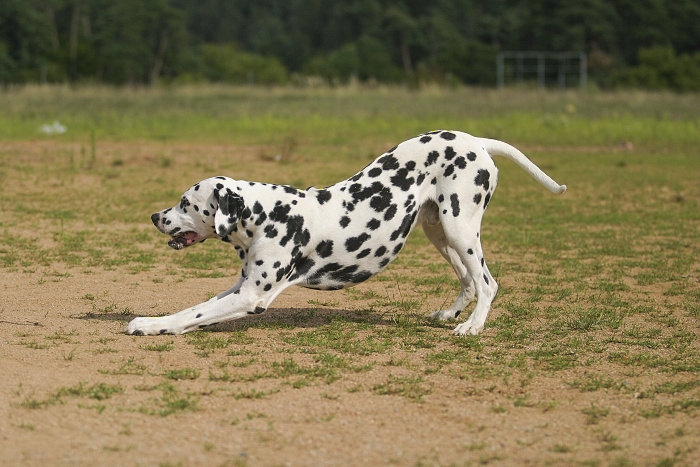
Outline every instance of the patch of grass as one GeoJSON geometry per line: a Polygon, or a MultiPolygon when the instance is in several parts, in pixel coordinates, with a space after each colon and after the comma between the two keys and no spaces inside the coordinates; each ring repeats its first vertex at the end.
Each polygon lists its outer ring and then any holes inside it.
{"type": "Polygon", "coordinates": [[[146,366],[136,361],[135,357],[131,356],[121,365],[117,369],[113,370],[106,370],[100,369],[97,371],[103,374],[120,375],[143,375],[147,373],[147,369],[146,366]]]}
{"type": "Polygon", "coordinates": [[[344,354],[367,355],[386,352],[392,345],[389,339],[378,337],[372,334],[362,335],[355,330],[353,324],[334,319],[329,325],[321,326],[313,330],[282,334],[281,339],[285,343],[298,347],[306,347],[322,351],[332,350],[344,354]]]}
{"type": "Polygon", "coordinates": [[[142,390],[160,390],[162,393],[159,398],[152,398],[149,405],[142,405],[138,410],[139,412],[150,415],[157,415],[164,417],[178,413],[199,410],[198,405],[199,399],[190,394],[182,394],[171,382],[166,382],[150,388],[142,388],[142,390]]]}
{"type": "Polygon", "coordinates": [[[143,348],[144,350],[158,352],[165,352],[170,351],[174,349],[174,341],[170,340],[170,341],[162,343],[150,344],[146,344],[143,348]]]}
{"type": "Polygon", "coordinates": [[[582,378],[573,380],[569,385],[583,392],[593,392],[602,389],[608,389],[621,390],[626,389],[631,390],[627,382],[621,381],[617,381],[605,375],[588,375],[582,378]]]}
{"type": "Polygon", "coordinates": [[[598,424],[600,420],[608,416],[610,412],[607,408],[596,406],[595,404],[591,404],[591,406],[582,410],[582,413],[586,415],[586,423],[591,425],[598,424]]]}
{"type": "Polygon", "coordinates": [[[431,390],[423,386],[424,379],[420,377],[402,376],[397,376],[389,375],[388,380],[384,383],[378,384],[372,387],[372,393],[380,395],[399,395],[404,397],[413,402],[422,402],[425,395],[430,394],[431,390]]]}
{"type": "Polygon", "coordinates": [[[108,399],[114,395],[123,393],[123,388],[119,385],[110,385],[102,383],[98,383],[90,385],[81,382],[74,386],[66,388],[59,389],[56,394],[60,397],[64,396],[81,397],[85,397],[100,400],[108,399]]]}
{"type": "Polygon", "coordinates": [[[181,369],[165,370],[164,375],[167,379],[174,380],[192,380],[197,379],[200,375],[199,370],[190,368],[185,368],[181,369]]]}
{"type": "Polygon", "coordinates": [[[123,393],[123,388],[119,385],[111,385],[103,383],[97,383],[90,385],[84,382],[80,382],[72,387],[64,387],[59,389],[44,399],[36,399],[32,397],[26,397],[20,404],[21,407],[32,409],[39,409],[58,404],[63,404],[66,397],[80,397],[94,399],[100,401],[108,399],[117,394],[123,393]]]}
{"type": "Polygon", "coordinates": [[[210,351],[222,349],[226,349],[232,345],[246,345],[254,342],[254,340],[244,332],[232,332],[220,335],[204,331],[197,331],[185,335],[185,339],[187,343],[202,351],[210,351]]]}
{"type": "Polygon", "coordinates": [[[244,399],[251,399],[249,400],[257,399],[261,399],[275,393],[279,392],[279,390],[265,391],[260,391],[255,389],[243,390],[239,389],[231,392],[231,396],[237,400],[244,399]]]}

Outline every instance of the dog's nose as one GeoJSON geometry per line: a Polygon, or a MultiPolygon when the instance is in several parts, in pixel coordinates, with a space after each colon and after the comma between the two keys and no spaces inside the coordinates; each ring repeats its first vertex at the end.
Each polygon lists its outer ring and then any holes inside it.
{"type": "Polygon", "coordinates": [[[157,226],[160,220],[160,213],[154,213],[153,215],[152,213],[151,219],[154,225],[157,226]]]}

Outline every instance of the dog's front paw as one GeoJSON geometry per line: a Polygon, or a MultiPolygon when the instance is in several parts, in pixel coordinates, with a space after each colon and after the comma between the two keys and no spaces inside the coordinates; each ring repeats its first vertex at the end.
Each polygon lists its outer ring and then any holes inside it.
{"type": "Polygon", "coordinates": [[[457,336],[463,336],[468,334],[471,335],[478,335],[484,328],[483,324],[479,325],[472,323],[469,319],[465,322],[460,324],[453,329],[453,334],[457,336]]]}
{"type": "Polygon", "coordinates": [[[164,318],[152,317],[140,317],[132,320],[127,326],[126,333],[130,335],[148,335],[171,334],[178,334],[176,331],[169,329],[163,319],[164,318]]]}

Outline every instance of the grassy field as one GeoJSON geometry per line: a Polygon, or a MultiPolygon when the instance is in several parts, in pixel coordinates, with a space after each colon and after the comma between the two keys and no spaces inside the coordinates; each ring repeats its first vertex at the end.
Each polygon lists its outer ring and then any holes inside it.
{"type": "Polygon", "coordinates": [[[5,462],[30,465],[37,459],[89,464],[93,461],[139,465],[247,465],[322,464],[471,465],[528,461],[536,465],[697,465],[700,404],[700,96],[638,93],[546,93],[525,90],[281,89],[210,87],[170,89],[26,88],[0,92],[0,227],[3,233],[0,261],[6,284],[0,311],[0,342],[8,357],[8,374],[1,386],[5,462]],[[229,287],[239,265],[228,245],[209,242],[177,253],[149,222],[150,213],[175,204],[184,189],[211,175],[319,187],[350,176],[386,149],[413,135],[436,128],[455,129],[512,142],[570,191],[555,198],[513,164],[499,158],[499,187],[484,219],[483,242],[490,268],[501,287],[483,334],[462,339],[449,335],[454,323],[431,323],[424,317],[451,302],[459,287],[453,273],[420,231],[414,232],[398,260],[383,274],[354,289],[329,293],[295,291],[282,297],[263,316],[182,337],[137,338],[123,334],[123,326],[132,316],[175,312],[229,287]],[[92,427],[98,447],[78,443],[73,450],[61,446],[84,426],[92,427]],[[44,135],[38,128],[57,120],[68,128],[64,135],[44,135]],[[182,424],[182,432],[175,448],[164,433],[182,424]],[[145,438],[163,451],[154,454],[145,438]]]}

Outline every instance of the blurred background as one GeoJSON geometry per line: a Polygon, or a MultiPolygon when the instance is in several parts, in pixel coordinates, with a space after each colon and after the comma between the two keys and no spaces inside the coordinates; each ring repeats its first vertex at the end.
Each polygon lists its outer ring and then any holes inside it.
{"type": "MultiPolygon", "coordinates": [[[[546,0],[227,0],[0,0],[0,83],[104,83],[120,85],[149,85],[159,83],[224,82],[234,84],[344,84],[350,82],[420,85],[427,84],[497,86],[497,54],[507,51],[573,52],[586,54],[587,85],[604,89],[623,88],[666,89],[677,91],[700,90],[700,0],[579,0],[575,2],[546,0]]],[[[560,62],[548,57],[546,63],[531,59],[504,61],[505,82],[536,80],[539,66],[547,84],[579,86],[581,63],[564,64],[569,74],[562,84],[560,62]]]]}

